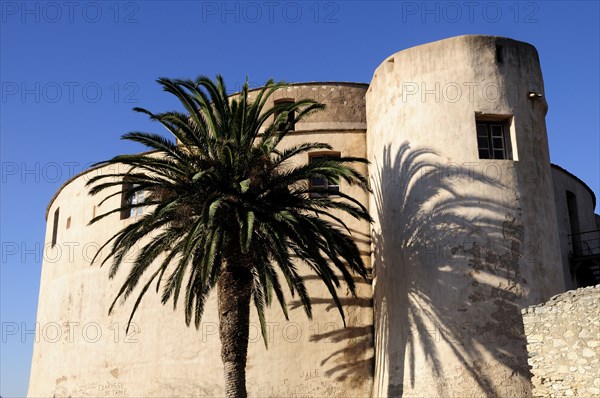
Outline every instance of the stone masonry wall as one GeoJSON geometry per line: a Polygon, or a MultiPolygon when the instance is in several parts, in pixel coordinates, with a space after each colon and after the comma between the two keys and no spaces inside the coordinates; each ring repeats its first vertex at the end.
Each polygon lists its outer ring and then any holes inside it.
{"type": "Polygon", "coordinates": [[[600,285],[577,289],[552,297],[548,302],[522,309],[524,328],[527,339],[527,347],[532,375],[533,393],[534,397],[561,397],[570,396],[587,397],[600,395],[600,285]]]}

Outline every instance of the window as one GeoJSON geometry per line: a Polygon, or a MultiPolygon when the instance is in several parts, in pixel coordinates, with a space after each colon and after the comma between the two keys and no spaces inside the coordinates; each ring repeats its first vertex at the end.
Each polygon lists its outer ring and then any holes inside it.
{"type": "MultiPolygon", "coordinates": [[[[329,180],[329,179],[322,177],[312,177],[310,183],[310,189],[318,192],[311,193],[311,196],[316,197],[332,195],[339,193],[339,184],[329,180]]],[[[340,153],[332,152],[330,153],[319,153],[309,154],[309,159],[310,163],[325,161],[332,158],[340,158],[340,153]]]]}
{"type": "Polygon", "coordinates": [[[581,240],[577,199],[576,195],[572,192],[567,190],[566,193],[567,208],[568,212],[569,220],[571,243],[572,247],[572,252],[577,255],[580,255],[583,251],[581,240]]]}
{"type": "MultiPolygon", "coordinates": [[[[295,117],[295,113],[294,111],[290,111],[289,113],[288,111],[288,116],[286,122],[282,123],[281,122],[277,128],[280,131],[284,129],[286,124],[290,124],[290,128],[289,131],[294,131],[295,129],[295,125],[294,121],[295,117]]],[[[294,103],[294,100],[290,99],[283,99],[275,101],[275,105],[290,104],[294,103]]],[[[277,112],[274,116],[275,120],[279,116],[279,112],[277,112]]]]}
{"type": "Polygon", "coordinates": [[[69,229],[71,225],[71,217],[68,217],[66,223],[66,229],[69,229]]]}
{"type": "MultiPolygon", "coordinates": [[[[144,202],[144,190],[131,191],[135,188],[139,186],[139,184],[134,184],[130,182],[124,182],[122,187],[121,207],[140,204],[144,202]]],[[[124,219],[137,216],[143,214],[143,207],[136,207],[128,209],[122,209],[121,214],[121,219],[124,219]]]]}
{"type": "Polygon", "coordinates": [[[497,122],[476,121],[478,152],[480,159],[512,159],[508,150],[506,131],[508,130],[507,123],[495,121],[497,122]]]}
{"type": "Polygon", "coordinates": [[[55,211],[53,221],[53,227],[52,236],[51,247],[54,247],[57,241],[57,237],[59,221],[59,209],[58,207],[55,211]]]}

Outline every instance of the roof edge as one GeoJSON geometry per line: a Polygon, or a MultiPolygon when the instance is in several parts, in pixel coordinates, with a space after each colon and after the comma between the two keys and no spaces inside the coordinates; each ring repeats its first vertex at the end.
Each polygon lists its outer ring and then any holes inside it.
{"type": "MultiPolygon", "coordinates": [[[[289,87],[300,86],[307,86],[330,85],[356,86],[368,88],[370,85],[370,83],[360,82],[333,81],[332,81],[311,81],[307,82],[284,82],[285,86],[289,87]]],[[[265,85],[253,88],[249,88],[249,92],[256,91],[262,89],[265,85]]],[[[237,95],[241,93],[241,91],[237,91],[227,95],[230,97],[237,95]]]]}
{"type": "Polygon", "coordinates": [[[592,198],[593,206],[595,209],[596,205],[596,196],[592,189],[582,180],[578,177],[572,173],[560,166],[556,164],[552,163],[550,163],[551,167],[562,172],[563,172],[571,177],[580,183],[587,189],[590,194],[592,198]]]}

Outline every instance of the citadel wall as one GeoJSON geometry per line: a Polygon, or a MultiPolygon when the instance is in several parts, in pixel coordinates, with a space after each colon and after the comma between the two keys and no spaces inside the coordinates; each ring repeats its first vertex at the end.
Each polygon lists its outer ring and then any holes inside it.
{"type": "Polygon", "coordinates": [[[530,354],[529,362],[532,374],[533,392],[534,397],[588,397],[600,395],[600,376],[598,372],[600,359],[600,285],[577,289],[552,297],[549,301],[523,309],[523,321],[528,343],[527,347],[530,354]]]}
{"type": "MultiPolygon", "coordinates": [[[[365,203],[375,221],[373,225],[346,218],[368,266],[373,266],[374,281],[358,281],[359,298],[352,298],[340,290],[349,326],[345,329],[326,288],[313,278],[307,279],[314,306],[313,322],[307,320],[297,300],[290,299],[290,322],[286,322],[278,307],[269,312],[269,350],[264,349],[256,318],[252,312],[247,372],[249,396],[442,396],[446,397],[481,396],[524,397],[532,394],[521,310],[563,291],[569,257],[565,240],[565,190],[573,190],[581,210],[581,227],[593,219],[593,195],[572,175],[550,167],[545,122],[547,108],[537,51],[530,45],[508,39],[485,36],[461,36],[401,51],[388,58],[376,69],[371,85],[352,83],[298,83],[276,93],[274,100],[312,98],[327,105],[327,109],[297,124],[286,145],[309,141],[326,142],[343,155],[367,157],[372,194],[342,185],[341,190],[365,203]],[[504,126],[505,159],[480,159],[476,124],[504,126]]],[[[223,390],[215,295],[207,304],[200,331],[185,327],[183,313],[160,305],[159,296],[149,291],[133,321],[132,334],[125,336],[124,329],[133,301],[129,301],[107,317],[107,311],[127,272],[108,281],[108,269],[88,265],[97,247],[130,221],[116,214],[92,226],[86,225],[93,216],[120,205],[119,195],[100,206],[100,198],[89,197],[85,184],[95,173],[111,173],[109,167],[90,170],[65,183],[48,206],[46,242],[52,242],[56,215],[57,239],[44,255],[29,396],[220,396],[223,390]]]]}
{"type": "MultiPolygon", "coordinates": [[[[101,197],[89,197],[85,184],[93,175],[114,171],[109,166],[88,171],[65,184],[48,206],[46,242],[53,241],[54,215],[58,213],[55,246],[47,245],[42,270],[37,320],[38,324],[28,395],[32,397],[105,396],[152,397],[223,396],[223,380],[215,294],[209,299],[199,331],[185,326],[183,312],[160,304],[160,296],[149,290],[137,312],[129,335],[125,335],[124,328],[138,292],[109,316],[107,311],[127,273],[125,268],[112,280],[108,279],[108,267],[90,266],[90,260],[100,246],[119,229],[132,222],[132,218],[121,219],[117,213],[91,226],[87,225],[91,218],[120,205],[120,194],[100,206],[101,197]]],[[[307,277],[307,286],[313,300],[313,320],[309,322],[297,299],[289,298],[290,321],[286,322],[277,304],[267,313],[269,348],[264,347],[257,318],[252,310],[247,372],[249,396],[367,396],[371,395],[373,350],[371,288],[369,281],[358,281],[358,298],[352,298],[345,290],[338,293],[345,307],[348,328],[345,328],[325,286],[314,278],[307,277]]],[[[286,146],[309,140],[329,143],[343,155],[365,157],[365,121],[364,96],[367,86],[359,84],[307,84],[293,86],[275,95],[274,100],[312,98],[327,104],[328,110],[313,115],[297,125],[286,146]]],[[[370,258],[369,224],[345,218],[354,233],[368,266],[370,258]]],[[[342,182],[340,189],[367,204],[367,194],[342,182]]],[[[136,256],[135,248],[130,259],[136,256]]]]}

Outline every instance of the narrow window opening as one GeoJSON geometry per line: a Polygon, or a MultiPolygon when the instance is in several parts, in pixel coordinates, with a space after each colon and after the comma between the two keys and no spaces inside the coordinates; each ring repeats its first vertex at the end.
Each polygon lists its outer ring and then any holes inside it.
{"type": "MultiPolygon", "coordinates": [[[[335,195],[340,192],[339,182],[332,181],[324,177],[313,177],[310,182],[311,196],[316,197],[335,195]]],[[[321,153],[315,153],[309,154],[309,162],[312,163],[321,161],[325,161],[334,158],[340,158],[340,152],[331,152],[325,153],[319,152],[321,153]]]]}
{"type": "Polygon", "coordinates": [[[497,44],[496,47],[496,59],[497,63],[502,64],[503,62],[503,46],[497,44]]]}
{"type": "Polygon", "coordinates": [[[568,212],[571,237],[572,248],[575,255],[578,255],[581,250],[580,239],[579,233],[580,233],[579,219],[577,203],[577,199],[576,195],[572,192],[567,190],[566,193],[567,206],[568,212]]]}
{"type": "MultiPolygon", "coordinates": [[[[295,111],[291,111],[287,113],[287,120],[284,122],[280,123],[277,127],[278,130],[281,131],[288,125],[290,126],[289,131],[295,131],[295,111]]],[[[295,100],[289,99],[283,99],[275,101],[275,105],[289,104],[293,104],[295,100]]],[[[279,118],[280,112],[277,112],[274,116],[275,119],[279,118]]]]}
{"type": "Polygon", "coordinates": [[[508,140],[508,132],[509,130],[507,121],[484,121],[476,120],[476,131],[479,159],[512,159],[512,157],[508,140]]]}
{"type": "Polygon", "coordinates": [[[569,218],[571,230],[571,234],[576,234],[580,232],[578,215],[577,200],[576,195],[572,192],[567,190],[566,193],[567,202],[569,218]]]}
{"type": "Polygon", "coordinates": [[[56,245],[57,239],[59,220],[59,208],[57,208],[54,213],[53,224],[51,247],[53,247],[56,245]]]}
{"type": "Polygon", "coordinates": [[[66,229],[69,229],[71,225],[71,218],[70,215],[67,219],[66,224],[66,229]]]}

